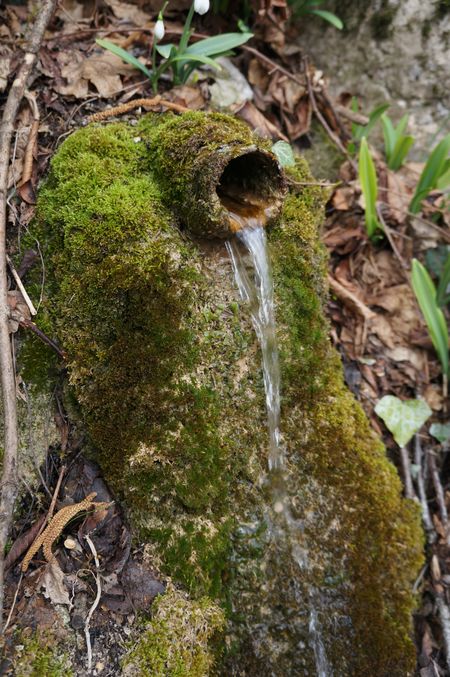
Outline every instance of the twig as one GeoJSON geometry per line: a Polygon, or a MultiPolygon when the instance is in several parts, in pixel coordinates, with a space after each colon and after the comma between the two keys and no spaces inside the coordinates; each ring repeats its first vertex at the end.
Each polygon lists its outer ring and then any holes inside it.
{"type": "Polygon", "coordinates": [[[330,275],[328,275],[328,282],[330,287],[337,297],[341,299],[344,303],[352,308],[367,321],[375,317],[375,313],[359,299],[352,292],[342,285],[334,278],[330,275]]]}
{"type": "Polygon", "coordinates": [[[164,100],[159,95],[152,98],[143,98],[132,100],[128,102],[89,116],[85,122],[89,123],[102,121],[110,117],[120,115],[130,111],[138,107],[143,106],[151,107],[158,106],[163,106],[177,112],[185,112],[190,109],[178,104],[164,100]]]}
{"type": "Polygon", "coordinates": [[[342,184],[342,181],[330,182],[313,182],[301,181],[303,182],[293,180],[288,177],[288,184],[295,186],[315,186],[322,187],[335,188],[342,184]]]}
{"type": "Polygon", "coordinates": [[[44,343],[53,349],[61,359],[65,360],[66,356],[56,343],[50,338],[34,323],[30,320],[26,319],[23,319],[19,321],[20,326],[33,332],[44,343]]]}
{"type": "Polygon", "coordinates": [[[22,64],[8,94],[0,126],[0,365],[4,415],[4,453],[0,505],[0,629],[2,625],[4,597],[4,581],[3,572],[5,547],[12,520],[12,515],[17,492],[17,465],[18,443],[15,373],[13,365],[8,324],[9,310],[7,299],[6,242],[7,204],[7,189],[10,151],[15,119],[30,75],[36,61],[38,51],[43,39],[46,28],[54,11],[56,0],[43,0],[36,17],[22,64]]]}
{"type": "Polygon", "coordinates": [[[12,261],[8,255],[6,255],[6,260],[18,288],[21,293],[26,304],[31,314],[36,316],[37,312],[30,298],[12,261]]]}
{"type": "Polygon", "coordinates": [[[415,464],[417,471],[417,485],[419,497],[422,509],[422,517],[425,529],[430,539],[430,534],[434,534],[434,528],[427,500],[423,475],[422,469],[423,453],[419,437],[416,433],[415,438],[415,464]]]}
{"type": "Polygon", "coordinates": [[[337,112],[343,117],[359,125],[363,126],[367,125],[369,121],[368,117],[358,112],[353,111],[345,106],[334,102],[334,107],[337,112]]]}
{"type": "Polygon", "coordinates": [[[308,93],[313,110],[317,118],[327,133],[329,137],[347,159],[353,168],[356,174],[358,173],[357,165],[344,146],[339,138],[330,127],[318,108],[308,69],[308,62],[306,58],[304,61],[304,69],[306,78],[308,93]]]}
{"type": "Polygon", "coordinates": [[[447,543],[449,543],[448,522],[448,514],[445,502],[445,498],[443,488],[439,476],[434,455],[429,448],[426,453],[429,467],[439,509],[440,517],[445,530],[447,543]]]}
{"type": "Polygon", "coordinates": [[[405,493],[405,497],[411,499],[415,499],[416,497],[412,483],[411,470],[410,460],[407,448],[405,447],[400,447],[400,454],[402,466],[404,477],[405,493]]]}
{"type": "Polygon", "coordinates": [[[97,592],[96,597],[87,615],[84,627],[87,651],[88,663],[88,671],[90,672],[92,668],[92,651],[89,628],[90,623],[92,616],[100,601],[102,589],[101,591],[100,567],[97,551],[88,533],[85,537],[95,561],[96,570],[95,581],[96,579],[97,592]]]}
{"type": "Polygon", "coordinates": [[[442,595],[437,593],[436,598],[437,605],[440,617],[446,656],[446,660],[447,668],[450,668],[450,612],[448,607],[442,595]]]}
{"type": "Polygon", "coordinates": [[[19,580],[17,584],[13,600],[8,616],[4,625],[3,632],[7,632],[6,631],[11,621],[12,616],[17,600],[18,595],[23,578],[23,573],[21,573],[20,576],[19,580]]]}

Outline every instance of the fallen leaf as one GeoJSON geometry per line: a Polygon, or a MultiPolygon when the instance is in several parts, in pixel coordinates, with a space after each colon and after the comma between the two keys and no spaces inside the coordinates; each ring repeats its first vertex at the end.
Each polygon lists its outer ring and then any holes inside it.
{"type": "Polygon", "coordinates": [[[418,432],[427,419],[431,416],[432,412],[427,403],[423,400],[407,400],[403,401],[396,397],[391,395],[386,395],[380,400],[375,407],[375,411],[382,419],[387,427],[393,435],[395,440],[400,447],[404,447],[410,440],[414,434],[418,432]]]}
{"type": "Polygon", "coordinates": [[[92,83],[96,88],[100,97],[109,98],[122,89],[122,81],[120,76],[137,72],[132,66],[123,62],[120,58],[108,51],[104,51],[100,54],[94,55],[87,59],[80,51],[63,52],[60,59],[62,77],[68,81],[67,85],[61,84],[54,86],[55,91],[66,96],[73,96],[77,98],[87,98],[89,94],[89,84],[92,83]]]}
{"type": "Polygon", "coordinates": [[[40,581],[41,586],[44,590],[42,594],[54,604],[64,604],[71,607],[71,603],[68,590],[65,584],[65,577],[55,557],[53,560],[46,565],[40,581]]]}
{"type": "Polygon", "coordinates": [[[433,423],[430,427],[429,431],[431,435],[435,438],[443,445],[450,437],[450,422],[443,424],[437,423],[433,423]]]}

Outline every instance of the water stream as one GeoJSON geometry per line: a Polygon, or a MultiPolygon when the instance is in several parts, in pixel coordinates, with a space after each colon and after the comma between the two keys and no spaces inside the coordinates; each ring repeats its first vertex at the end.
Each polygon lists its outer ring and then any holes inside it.
{"type": "MultiPolygon", "coordinates": [[[[261,349],[269,439],[268,460],[268,479],[272,497],[274,512],[280,516],[285,537],[289,540],[292,556],[297,565],[304,571],[308,565],[308,553],[302,540],[303,525],[293,518],[287,488],[287,484],[285,451],[280,430],[280,396],[281,382],[275,316],[272,272],[268,252],[264,219],[255,215],[245,217],[232,213],[232,220],[242,228],[236,230],[236,237],[225,243],[231,259],[235,279],[242,299],[249,304],[252,321],[261,349]]],[[[317,589],[311,589],[305,603],[309,608],[309,633],[318,677],[332,677],[332,670],[327,659],[317,607],[319,595],[317,589]]]]}

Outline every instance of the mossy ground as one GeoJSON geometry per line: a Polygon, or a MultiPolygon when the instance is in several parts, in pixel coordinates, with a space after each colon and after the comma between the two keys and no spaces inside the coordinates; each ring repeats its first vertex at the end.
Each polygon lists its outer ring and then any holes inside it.
{"type": "MultiPolygon", "coordinates": [[[[41,241],[50,279],[46,307],[68,357],[67,371],[95,452],[106,476],[125,503],[137,538],[149,541],[156,563],[196,599],[206,595],[222,601],[230,617],[225,674],[260,675],[262,667],[277,674],[303,674],[314,668],[308,615],[311,604],[318,607],[325,645],[336,675],[406,675],[415,661],[410,637],[411,585],[421,561],[422,542],[417,511],[400,497],[400,481],[358,406],[344,386],[339,361],[329,344],[324,313],[326,258],[317,236],[324,202],[320,188],[312,186],[287,198],[282,219],[270,229],[269,242],[273,262],[283,386],[282,429],[288,453],[289,489],[294,517],[301,525],[295,552],[308,552],[308,565],[302,568],[292,556],[293,546],[271,512],[270,481],[266,474],[265,398],[258,348],[245,303],[240,302],[223,244],[193,240],[180,229],[190,187],[180,183],[193,148],[187,131],[213,135],[213,140],[256,142],[244,125],[224,116],[192,113],[180,117],[148,116],[135,127],[119,124],[83,129],[67,139],[53,160],[50,177],[40,192],[36,233],[41,241]]],[[[312,180],[301,162],[293,174],[297,180],[312,180]]]]}

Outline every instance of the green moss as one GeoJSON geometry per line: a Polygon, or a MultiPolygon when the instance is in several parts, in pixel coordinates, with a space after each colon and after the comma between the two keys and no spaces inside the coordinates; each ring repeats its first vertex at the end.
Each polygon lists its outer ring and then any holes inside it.
{"type": "Polygon", "coordinates": [[[13,663],[15,677],[70,677],[74,674],[71,668],[68,658],[58,647],[56,640],[48,635],[34,633],[30,636],[22,633],[16,637],[15,652],[13,663]]]}
{"type": "MultiPolygon", "coordinates": [[[[136,128],[120,124],[83,129],[67,139],[53,160],[50,176],[40,193],[36,229],[40,236],[49,277],[47,311],[67,356],[68,376],[90,436],[92,449],[106,477],[124,503],[136,537],[149,543],[153,561],[197,599],[207,595],[222,602],[229,614],[227,648],[221,674],[232,674],[237,668],[252,676],[271,670],[278,675],[315,671],[308,613],[316,605],[327,654],[336,674],[405,675],[415,660],[410,638],[411,586],[421,560],[422,540],[417,510],[401,499],[399,479],[356,402],[344,387],[339,359],[329,344],[324,316],[326,256],[317,236],[325,198],[319,186],[307,186],[286,198],[283,217],[269,231],[269,246],[273,263],[283,387],[282,428],[288,461],[287,491],[294,523],[302,526],[288,534],[271,508],[275,479],[266,475],[267,441],[265,398],[259,351],[246,304],[239,298],[223,243],[193,239],[183,228],[205,212],[196,202],[210,179],[204,157],[260,144],[244,125],[226,116],[191,113],[181,116],[146,116],[136,128]],[[190,189],[200,168],[205,175],[199,194],[190,189]]],[[[173,656],[181,655],[180,641],[164,623],[155,622],[141,648],[149,651],[154,672],[169,661],[169,648],[160,644],[168,632],[173,656]]],[[[312,182],[306,164],[300,161],[291,176],[298,182],[312,182]]],[[[178,657],[169,667],[177,674],[178,657]]],[[[220,162],[211,168],[215,181],[220,162]]]]}
{"type": "Polygon", "coordinates": [[[223,612],[207,598],[202,598],[196,602],[190,601],[178,591],[173,588],[157,599],[152,606],[152,620],[142,628],[138,642],[125,657],[123,664],[125,675],[140,675],[144,677],[208,677],[216,659],[209,647],[215,633],[223,629],[224,623],[223,612]]]}

